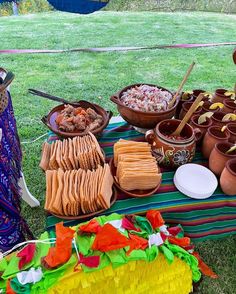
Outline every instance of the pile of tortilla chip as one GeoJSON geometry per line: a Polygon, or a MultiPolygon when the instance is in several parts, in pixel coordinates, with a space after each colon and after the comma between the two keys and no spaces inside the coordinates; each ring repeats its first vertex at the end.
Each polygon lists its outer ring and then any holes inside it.
{"type": "Polygon", "coordinates": [[[148,143],[144,142],[140,142],[130,141],[121,139],[116,143],[114,145],[114,164],[117,168],[116,173],[116,178],[118,182],[122,189],[129,191],[136,190],[146,190],[153,189],[159,185],[161,181],[162,176],[159,170],[155,157],[153,157],[151,151],[151,147],[148,143]]]}
{"type": "Polygon", "coordinates": [[[108,164],[104,164],[104,166],[99,165],[97,169],[92,171],[84,169],[64,171],[60,168],[57,170],[46,170],[46,194],[45,209],[48,211],[57,215],[66,216],[77,216],[109,208],[112,195],[113,178],[108,164]]]}
{"type": "Polygon", "coordinates": [[[104,155],[98,143],[96,137],[91,133],[87,133],[89,134],[82,137],[75,137],[72,139],[64,139],[63,141],[57,140],[51,144],[45,143],[43,145],[42,156],[40,166],[44,171],[49,170],[55,170],[60,168],[64,171],[82,168],[81,169],[89,170],[96,169],[99,165],[103,165],[105,161],[104,155]]]}

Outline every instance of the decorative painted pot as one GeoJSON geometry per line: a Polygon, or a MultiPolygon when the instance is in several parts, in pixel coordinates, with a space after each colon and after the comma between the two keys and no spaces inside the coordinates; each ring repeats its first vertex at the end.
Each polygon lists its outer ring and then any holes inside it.
{"type": "Polygon", "coordinates": [[[191,117],[190,124],[193,128],[194,129],[200,130],[200,133],[198,134],[196,134],[196,143],[199,144],[201,143],[204,136],[208,129],[212,124],[212,120],[209,118],[208,118],[205,120],[207,121],[202,124],[198,124],[198,118],[201,116],[199,115],[195,115],[191,117]]]}
{"type": "Polygon", "coordinates": [[[194,131],[192,127],[187,123],[181,133],[181,138],[175,139],[169,135],[176,130],[181,121],[176,119],[169,119],[158,123],[154,130],[150,130],[146,132],[146,139],[151,145],[153,154],[156,158],[159,164],[163,166],[175,168],[192,161],[195,154],[196,143],[195,142],[195,133],[201,132],[196,130],[194,131]]]}
{"type": "Polygon", "coordinates": [[[223,111],[226,113],[234,113],[232,112],[236,111],[236,104],[234,100],[230,99],[225,99],[223,102],[224,106],[222,110],[223,111]]]}
{"type": "Polygon", "coordinates": [[[202,153],[205,158],[209,158],[210,155],[216,143],[221,142],[228,142],[229,136],[230,135],[226,132],[222,132],[220,127],[214,126],[210,126],[212,127],[209,127],[204,137],[202,145],[202,153]]]}
{"type": "Polygon", "coordinates": [[[219,102],[223,103],[223,100],[229,98],[223,94],[228,91],[225,89],[216,89],[211,101],[213,102],[211,103],[215,103],[219,102]]]}
{"type": "MultiPolygon", "coordinates": [[[[190,108],[192,106],[193,102],[185,102],[182,106],[182,108],[180,112],[179,119],[182,120],[185,115],[190,108]]],[[[202,108],[200,107],[198,107],[193,114],[193,115],[200,114],[202,110],[202,108]]]]}
{"type": "Polygon", "coordinates": [[[214,112],[212,113],[219,112],[220,110],[220,108],[218,107],[215,109],[210,109],[210,107],[213,103],[209,101],[205,101],[202,107],[202,111],[201,112],[202,114],[208,112],[214,112]]]}
{"type": "Polygon", "coordinates": [[[226,195],[235,195],[236,193],[236,159],[232,159],[227,162],[225,167],[222,173],[220,178],[220,182],[221,188],[226,195]]]}
{"type": "Polygon", "coordinates": [[[227,125],[226,131],[229,135],[230,136],[229,138],[229,142],[236,144],[236,120],[235,122],[229,123],[227,125]]]}
{"type": "Polygon", "coordinates": [[[212,172],[218,176],[221,174],[228,160],[235,158],[236,158],[236,150],[228,154],[226,153],[230,148],[234,146],[234,144],[228,143],[217,143],[213,149],[210,155],[209,160],[209,167],[212,171],[212,172]]]}

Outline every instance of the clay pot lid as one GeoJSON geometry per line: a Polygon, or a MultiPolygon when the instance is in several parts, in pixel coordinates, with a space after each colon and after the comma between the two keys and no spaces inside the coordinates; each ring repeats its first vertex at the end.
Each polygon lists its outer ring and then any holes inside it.
{"type": "Polygon", "coordinates": [[[215,148],[217,151],[218,152],[222,155],[229,158],[236,158],[236,151],[231,152],[233,153],[226,154],[226,150],[227,152],[232,146],[233,148],[234,144],[227,142],[219,142],[215,144],[215,148]]]}
{"type": "Polygon", "coordinates": [[[174,176],[174,183],[177,189],[188,197],[196,199],[203,199],[208,198],[212,196],[218,185],[217,177],[207,168],[198,164],[194,164],[190,163],[191,164],[185,164],[178,168],[174,176]]]}
{"type": "Polygon", "coordinates": [[[231,159],[227,161],[226,165],[227,169],[232,175],[236,177],[236,157],[235,159],[231,159]]]}

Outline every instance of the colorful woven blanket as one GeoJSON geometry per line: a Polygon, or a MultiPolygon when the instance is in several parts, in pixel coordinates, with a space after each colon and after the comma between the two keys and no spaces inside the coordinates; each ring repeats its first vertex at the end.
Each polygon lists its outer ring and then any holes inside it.
{"type": "MultiPolygon", "coordinates": [[[[119,192],[117,201],[105,214],[117,213],[122,214],[142,214],[151,209],[157,209],[161,212],[167,223],[174,224],[181,224],[185,232],[185,235],[189,237],[195,242],[226,237],[232,234],[236,234],[236,196],[226,196],[219,187],[215,192],[214,195],[207,199],[199,200],[192,199],[179,192],[174,186],[173,181],[174,171],[162,170],[163,174],[163,179],[161,187],[156,194],[146,198],[128,198],[123,193],[119,192]]],[[[113,155],[113,144],[121,138],[139,141],[144,141],[144,136],[136,131],[126,123],[109,124],[99,141],[104,150],[108,161],[113,155]]],[[[50,215],[47,218],[47,229],[50,230],[54,228],[55,224],[62,220],[50,215]]],[[[206,165],[206,161],[202,158],[201,153],[197,152],[193,162],[206,165]]],[[[66,225],[71,226],[76,225],[79,221],[63,221],[66,225]]],[[[57,139],[51,133],[49,141],[57,139]]]]}

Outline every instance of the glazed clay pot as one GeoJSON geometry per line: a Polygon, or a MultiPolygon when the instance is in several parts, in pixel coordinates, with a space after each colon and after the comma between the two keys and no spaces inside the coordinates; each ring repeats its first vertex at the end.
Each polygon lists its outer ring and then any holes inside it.
{"type": "Polygon", "coordinates": [[[178,104],[177,107],[175,117],[176,118],[178,119],[183,105],[185,102],[189,102],[193,101],[193,98],[191,94],[188,94],[188,98],[187,96],[184,100],[183,97],[182,99],[184,92],[182,92],[179,98],[180,99],[178,104]]]}
{"type": "Polygon", "coordinates": [[[220,108],[219,107],[215,109],[210,109],[210,107],[213,103],[209,101],[205,101],[202,107],[202,111],[201,112],[202,114],[208,112],[214,112],[212,113],[219,112],[220,110],[220,108]]]}
{"type": "Polygon", "coordinates": [[[230,136],[229,138],[229,142],[236,144],[236,122],[231,122],[233,123],[228,123],[227,126],[226,131],[229,135],[230,136]]]}
{"type": "Polygon", "coordinates": [[[182,140],[175,140],[167,136],[176,130],[181,121],[176,119],[169,119],[158,123],[154,130],[150,130],[146,132],[146,139],[151,145],[153,154],[156,158],[159,164],[163,166],[175,168],[192,161],[195,154],[196,143],[195,142],[195,134],[197,131],[194,132],[193,128],[187,123],[181,133],[182,140]]]}
{"type": "MultiPolygon", "coordinates": [[[[197,99],[195,98],[197,98],[199,94],[207,92],[205,90],[199,89],[195,89],[193,90],[192,99],[193,101],[197,99]]],[[[205,96],[203,99],[204,102],[204,100],[208,100],[207,96],[206,98],[205,96]]]]}
{"type": "Polygon", "coordinates": [[[228,154],[226,153],[230,148],[234,146],[234,144],[228,143],[217,143],[213,149],[210,155],[209,160],[209,167],[214,174],[218,176],[220,176],[220,175],[224,168],[227,161],[231,159],[236,158],[236,150],[228,154]]]}
{"type": "MultiPolygon", "coordinates": [[[[182,108],[180,112],[179,119],[182,120],[185,115],[190,108],[192,106],[193,102],[185,102],[182,106],[182,108]]],[[[193,115],[200,114],[202,110],[201,106],[200,108],[199,106],[194,113],[193,114],[193,115]]]]}
{"type": "Polygon", "coordinates": [[[205,158],[209,158],[210,155],[216,143],[221,142],[228,142],[229,136],[230,135],[226,132],[222,132],[220,128],[216,126],[211,126],[207,131],[204,137],[202,145],[202,153],[205,158]]]}
{"type": "Polygon", "coordinates": [[[226,195],[236,195],[236,159],[230,159],[226,164],[226,166],[223,171],[220,178],[220,182],[221,188],[226,195]]]}
{"type": "Polygon", "coordinates": [[[224,106],[222,110],[223,112],[228,113],[234,113],[232,112],[236,111],[236,102],[235,104],[234,100],[229,99],[225,99],[223,102],[224,106]]]}
{"type": "Polygon", "coordinates": [[[222,128],[225,125],[230,122],[232,121],[226,121],[224,122],[222,121],[223,117],[228,113],[226,113],[222,111],[217,111],[219,112],[215,112],[211,118],[214,126],[217,126],[222,128]]]}
{"type": "Polygon", "coordinates": [[[223,103],[223,100],[229,98],[223,94],[228,91],[225,89],[216,89],[216,90],[213,96],[211,101],[213,102],[211,103],[216,103],[218,102],[223,103]]]}
{"type": "Polygon", "coordinates": [[[196,143],[199,144],[201,143],[204,136],[208,129],[212,124],[212,120],[209,118],[208,118],[205,120],[207,121],[202,124],[198,124],[198,118],[201,116],[199,115],[195,115],[191,117],[190,124],[193,128],[193,129],[197,129],[200,130],[200,133],[196,135],[196,143]]]}

